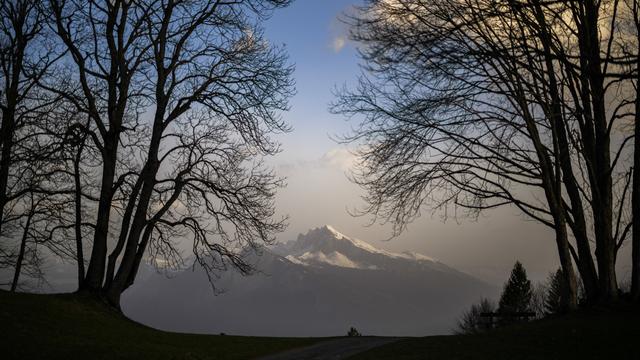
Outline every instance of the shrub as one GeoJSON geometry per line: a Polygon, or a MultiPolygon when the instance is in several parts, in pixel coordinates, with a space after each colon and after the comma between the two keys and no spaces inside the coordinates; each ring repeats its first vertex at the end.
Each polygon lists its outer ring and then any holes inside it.
{"type": "Polygon", "coordinates": [[[348,332],[347,335],[347,336],[352,337],[357,337],[361,336],[361,335],[355,327],[351,327],[348,332]]]}
{"type": "Polygon", "coordinates": [[[481,314],[494,312],[496,308],[495,304],[490,299],[483,298],[477,303],[472,305],[469,310],[463,313],[457,324],[457,328],[454,332],[458,334],[471,334],[480,333],[485,331],[491,329],[492,325],[489,318],[482,317],[481,314]]]}

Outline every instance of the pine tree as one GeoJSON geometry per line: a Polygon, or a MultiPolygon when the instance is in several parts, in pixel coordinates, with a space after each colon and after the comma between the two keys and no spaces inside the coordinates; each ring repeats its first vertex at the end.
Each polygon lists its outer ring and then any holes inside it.
{"type": "Polygon", "coordinates": [[[563,279],[563,274],[561,269],[559,269],[554,273],[550,274],[548,282],[548,290],[545,302],[545,310],[546,314],[560,314],[566,312],[567,308],[567,289],[563,279]]]}
{"type": "Polygon", "coordinates": [[[527,276],[526,271],[521,263],[517,261],[514,266],[509,279],[505,285],[500,299],[498,312],[504,313],[521,312],[525,312],[530,311],[530,305],[532,294],[531,283],[527,276]]]}

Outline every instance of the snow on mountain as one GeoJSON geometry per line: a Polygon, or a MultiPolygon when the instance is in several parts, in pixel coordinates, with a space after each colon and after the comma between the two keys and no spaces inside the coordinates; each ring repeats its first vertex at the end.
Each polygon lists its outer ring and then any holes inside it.
{"type": "Polygon", "coordinates": [[[406,257],[413,260],[422,261],[438,262],[437,260],[428,256],[419,253],[408,251],[401,253],[406,257]]]}
{"type": "Polygon", "coordinates": [[[224,293],[214,296],[204,270],[199,268],[174,274],[168,278],[160,275],[150,276],[135,284],[123,296],[123,309],[127,315],[139,322],[165,330],[186,332],[273,336],[329,336],[342,335],[353,325],[364,334],[398,336],[443,334],[449,332],[462,312],[480,297],[495,295],[495,289],[476,279],[423,255],[409,252],[398,254],[378,249],[367,243],[342,234],[328,225],[300,234],[297,239],[249,257],[259,271],[255,276],[243,276],[235,271],[224,272],[214,285],[224,293]]]}
{"type": "Polygon", "coordinates": [[[363,268],[361,265],[352,261],[346,256],[336,251],[334,251],[327,254],[322,253],[324,252],[307,252],[297,257],[288,254],[285,258],[295,263],[303,265],[307,265],[311,263],[321,263],[330,265],[335,266],[349,268],[363,268]]]}
{"type": "Polygon", "coordinates": [[[364,241],[344,235],[329,225],[310,230],[305,234],[300,234],[296,240],[274,247],[273,251],[280,255],[297,264],[311,266],[333,266],[373,270],[390,269],[399,262],[418,262],[422,266],[429,266],[435,269],[441,269],[445,266],[432,258],[425,255],[413,252],[395,253],[377,248],[364,241]]]}

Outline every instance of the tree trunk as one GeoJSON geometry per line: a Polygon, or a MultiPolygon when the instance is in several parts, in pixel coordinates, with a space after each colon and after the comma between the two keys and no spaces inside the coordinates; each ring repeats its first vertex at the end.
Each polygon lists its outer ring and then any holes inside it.
{"type": "Polygon", "coordinates": [[[156,182],[156,176],[160,165],[158,157],[164,126],[163,122],[167,103],[166,98],[159,96],[158,103],[154,117],[154,124],[146,162],[134,189],[137,195],[139,189],[139,197],[130,199],[126,211],[133,210],[135,203],[135,212],[132,218],[124,218],[118,243],[119,248],[117,254],[121,251],[124,239],[126,239],[126,244],[120,265],[115,275],[112,279],[113,268],[109,268],[108,286],[105,286],[108,301],[119,309],[120,296],[133,280],[138,270],[139,263],[146,248],[147,232],[145,235],[144,244],[139,244],[142,232],[148,224],[147,218],[149,205],[156,182]]]}
{"type": "MultiPolygon", "coordinates": [[[[149,203],[155,183],[155,178],[158,167],[157,160],[147,163],[142,172],[143,184],[132,223],[131,228],[128,233],[125,250],[119,267],[113,279],[106,290],[107,294],[107,298],[112,305],[119,308],[119,302],[121,294],[127,286],[127,282],[132,276],[131,272],[138,269],[134,266],[140,237],[147,220],[147,211],[149,203]]],[[[155,148],[152,144],[151,149],[155,148]]],[[[155,156],[155,153],[150,155],[155,156]]]]}
{"type": "Polygon", "coordinates": [[[104,280],[107,251],[107,242],[109,227],[110,214],[111,210],[117,153],[117,139],[115,144],[109,138],[105,145],[106,156],[103,157],[103,169],[101,185],[101,191],[99,203],[92,251],[88,269],[80,290],[95,293],[99,293],[102,289],[102,284],[104,280]]]}
{"type": "Polygon", "coordinates": [[[15,105],[8,99],[8,104],[6,109],[3,109],[2,116],[2,122],[0,130],[1,157],[0,160],[0,236],[2,236],[2,225],[4,221],[4,209],[8,200],[7,192],[8,178],[11,161],[13,143],[14,125],[14,116],[15,114],[12,107],[15,105]]]}
{"type": "Polygon", "coordinates": [[[104,287],[105,291],[110,288],[114,277],[117,260],[121,254],[128,237],[132,218],[133,218],[133,211],[135,210],[140,190],[143,184],[142,177],[138,177],[129,197],[128,195],[127,204],[122,219],[119,236],[116,245],[108,257],[107,269],[104,287]]]}
{"type": "Polygon", "coordinates": [[[21,241],[18,257],[16,261],[15,269],[12,283],[10,291],[13,292],[16,290],[21,272],[22,264],[24,260],[24,256],[26,248],[26,244],[31,221],[33,216],[33,209],[31,209],[26,221],[21,241]]]}
{"type": "Polygon", "coordinates": [[[563,219],[558,221],[562,223],[560,225],[556,230],[556,242],[559,254],[562,269],[564,285],[567,290],[567,306],[569,311],[573,311],[577,309],[578,304],[577,287],[577,282],[572,263],[568,240],[566,226],[563,222],[563,219]]]}
{"type": "Polygon", "coordinates": [[[107,300],[115,307],[119,309],[120,307],[120,299],[123,292],[134,283],[136,277],[139,270],[139,267],[143,257],[152,231],[148,224],[143,234],[142,239],[132,260],[126,278],[123,277],[117,281],[112,282],[106,292],[107,300]]]}
{"type": "MultiPolygon", "coordinates": [[[[535,1],[535,17],[540,29],[539,35],[544,51],[544,59],[549,86],[549,93],[551,102],[549,107],[544,109],[546,116],[551,123],[554,153],[556,164],[555,184],[553,186],[556,200],[550,200],[550,206],[559,206],[565,214],[558,214],[554,216],[554,221],[563,223],[556,225],[563,227],[557,236],[562,239],[558,241],[561,260],[567,253],[570,255],[566,224],[568,214],[572,216],[571,228],[575,237],[578,250],[578,255],[576,259],[576,263],[584,284],[588,299],[593,300],[597,295],[597,275],[589,242],[583,204],[578,183],[574,174],[569,141],[565,127],[565,123],[562,108],[562,100],[559,90],[560,86],[557,78],[554,63],[555,59],[552,55],[552,40],[548,30],[546,17],[539,1],[535,1]],[[570,206],[566,210],[562,198],[562,184],[569,198],[570,206]],[[551,205],[551,201],[555,201],[557,205],[551,205]],[[567,245],[561,245],[564,241],[567,245]]],[[[567,274],[566,282],[573,282],[575,287],[575,274],[567,274]]],[[[568,261],[570,266],[571,258],[563,261],[568,261]]]]}
{"type": "Polygon", "coordinates": [[[0,130],[0,143],[1,147],[0,170],[0,237],[2,234],[2,225],[4,221],[4,209],[8,201],[7,190],[9,170],[10,169],[14,135],[16,123],[16,110],[18,106],[20,77],[22,73],[24,57],[24,52],[27,45],[27,40],[22,31],[22,23],[26,18],[27,14],[22,14],[24,17],[19,18],[18,23],[13,23],[14,19],[7,19],[14,27],[15,34],[14,45],[10,49],[12,53],[6,60],[2,61],[2,65],[5,69],[4,90],[3,88],[6,104],[2,110],[2,120],[0,130]],[[7,71],[8,68],[12,69],[7,71]]]}
{"type": "Polygon", "coordinates": [[[582,50],[588,62],[588,70],[587,75],[591,89],[591,101],[593,108],[593,121],[595,133],[595,158],[593,159],[596,182],[591,184],[594,204],[594,224],[596,244],[596,256],[598,263],[598,267],[600,298],[601,302],[607,303],[617,300],[618,293],[615,269],[616,253],[616,246],[612,233],[613,226],[612,185],[610,150],[610,138],[607,125],[604,98],[604,78],[602,73],[601,64],[598,25],[598,7],[593,0],[584,1],[585,10],[584,23],[585,46],[582,50]]]}
{"type": "MultiPolygon", "coordinates": [[[[635,108],[634,141],[634,161],[633,170],[632,203],[632,274],[631,295],[634,301],[640,301],[640,93],[636,94],[635,108]]],[[[637,75],[636,86],[640,86],[640,73],[637,75]]],[[[640,68],[640,53],[637,62],[637,67],[640,68]]],[[[638,40],[640,43],[640,36],[638,40]]]]}
{"type": "Polygon", "coordinates": [[[118,241],[108,258],[106,277],[104,287],[105,290],[111,286],[115,272],[116,262],[122,251],[127,240],[130,228],[131,220],[133,217],[133,211],[136,206],[139,192],[142,185],[142,179],[140,176],[134,186],[128,200],[127,206],[123,215],[118,241]]]}
{"type": "Polygon", "coordinates": [[[74,172],[75,194],[74,193],[75,201],[75,226],[76,254],[77,260],[78,286],[80,287],[83,281],[85,275],[84,260],[82,237],[82,191],[80,175],[80,161],[83,148],[81,144],[78,148],[74,162],[74,172]]]}

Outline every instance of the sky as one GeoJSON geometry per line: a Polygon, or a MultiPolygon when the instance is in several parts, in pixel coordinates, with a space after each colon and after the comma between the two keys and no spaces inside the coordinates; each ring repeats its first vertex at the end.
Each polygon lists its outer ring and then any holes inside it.
{"type": "MultiPolygon", "coordinates": [[[[351,124],[342,116],[331,114],[328,110],[335,88],[354,83],[359,72],[357,52],[354,44],[348,40],[348,29],[338,18],[349,11],[363,0],[296,0],[287,8],[278,11],[265,24],[265,36],[273,45],[284,45],[295,68],[297,94],[290,100],[291,110],[282,115],[293,128],[293,132],[278,137],[284,149],[273,161],[279,175],[287,177],[287,187],[279,192],[276,205],[279,214],[289,216],[289,228],[278,236],[278,240],[284,242],[295,239],[298,234],[328,223],[343,233],[364,240],[377,247],[393,251],[416,251],[437,259],[449,265],[496,285],[502,284],[506,280],[515,261],[521,260],[533,281],[542,281],[559,265],[552,231],[539,224],[524,218],[515,208],[504,208],[488,212],[475,221],[470,219],[443,222],[441,214],[426,211],[400,236],[388,241],[391,233],[390,226],[369,225],[372,219],[365,217],[352,217],[348,211],[362,207],[362,191],[348,180],[347,175],[354,159],[349,150],[332,139],[349,132],[351,124]]],[[[628,261],[619,261],[619,277],[623,280],[631,276],[628,261]]],[[[629,257],[629,246],[622,250],[621,260],[629,257]]]]}

